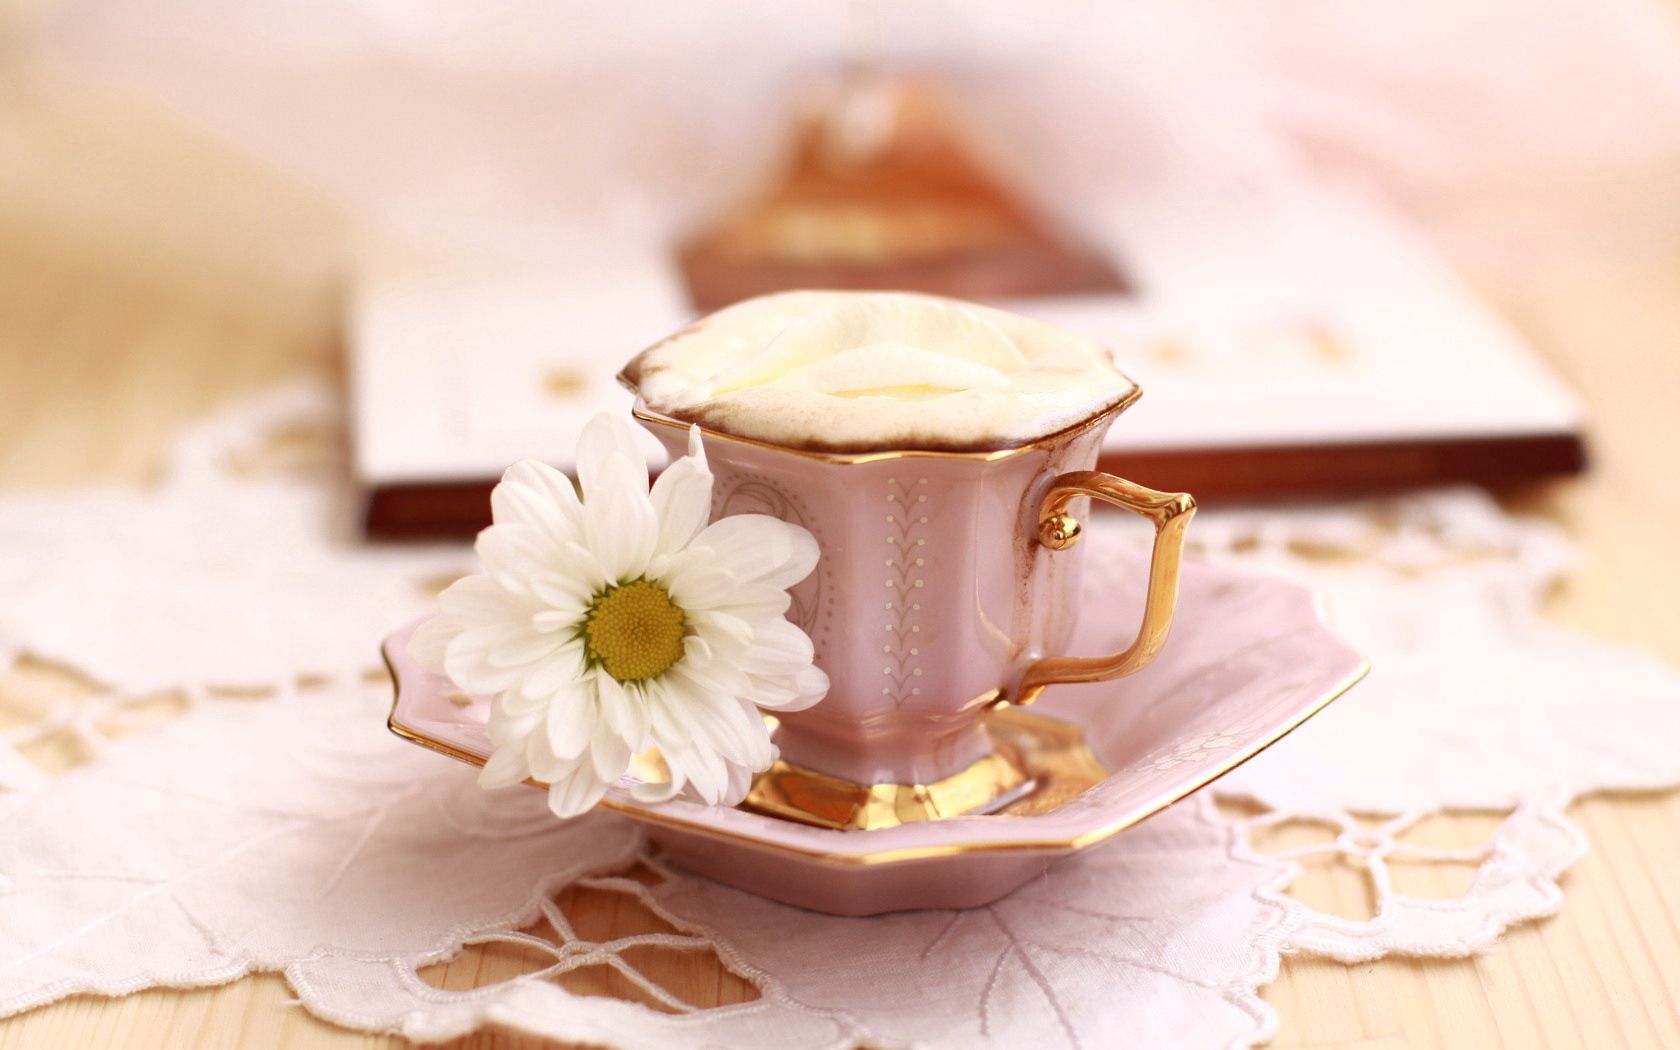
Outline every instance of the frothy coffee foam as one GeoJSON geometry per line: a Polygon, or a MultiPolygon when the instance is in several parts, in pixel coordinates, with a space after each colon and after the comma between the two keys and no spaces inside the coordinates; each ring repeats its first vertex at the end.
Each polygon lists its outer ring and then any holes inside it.
{"type": "Polygon", "coordinates": [[[898,449],[984,450],[1010,448],[1076,424],[1134,395],[1137,387],[1114,367],[1106,349],[1071,332],[995,309],[944,298],[912,293],[793,291],[746,300],[711,315],[637,356],[623,373],[654,411],[737,435],[796,447],[859,452],[898,449]]]}

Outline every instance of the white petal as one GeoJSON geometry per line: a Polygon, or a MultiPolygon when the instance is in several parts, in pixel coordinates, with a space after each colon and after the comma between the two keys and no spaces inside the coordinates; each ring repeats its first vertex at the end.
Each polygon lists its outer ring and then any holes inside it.
{"type": "Polygon", "coordinates": [[[660,738],[677,741],[669,750],[662,746],[661,753],[666,760],[669,778],[666,782],[641,782],[632,786],[632,793],[637,799],[650,802],[666,801],[681,792],[686,783],[686,777],[680,766],[672,765],[671,760],[686,744],[682,729],[675,720],[669,707],[670,691],[663,688],[647,695],[646,700],[651,732],[657,747],[660,738]]]}
{"type": "Polygon", "coordinates": [[[746,695],[751,689],[751,678],[737,666],[733,656],[717,660],[707,666],[699,666],[689,663],[682,664],[682,676],[687,687],[703,691],[710,696],[738,697],[746,695]]]}
{"type": "Polygon", "coordinates": [[[490,693],[500,692],[518,675],[507,673],[529,657],[519,654],[527,640],[539,637],[530,624],[534,605],[531,600],[509,593],[483,575],[463,577],[443,592],[439,599],[440,610],[454,632],[445,645],[443,662],[446,673],[461,687],[473,692],[490,693]]]}
{"type": "Polygon", "coordinates": [[[515,683],[524,672],[524,668],[493,665],[488,658],[489,647],[506,635],[506,628],[489,628],[463,632],[450,640],[446,648],[444,662],[447,675],[460,687],[469,692],[485,694],[501,693],[515,683]]]}
{"type": "Polygon", "coordinates": [[[524,758],[535,779],[545,783],[551,783],[566,776],[568,771],[578,762],[587,762],[587,758],[580,756],[565,757],[556,754],[546,724],[547,711],[543,710],[537,725],[524,738],[524,758]]]}
{"type": "Polygon", "coordinates": [[[631,423],[618,413],[603,412],[592,418],[583,428],[577,448],[577,471],[582,486],[584,506],[596,497],[598,490],[619,483],[604,476],[606,465],[616,456],[632,467],[636,487],[644,494],[649,490],[646,462],[631,423]]]}
{"type": "Polygon", "coordinates": [[[420,624],[409,638],[406,648],[408,655],[423,667],[436,673],[444,673],[446,648],[458,631],[448,618],[440,615],[434,616],[420,624]]]}
{"type": "Polygon", "coordinates": [[[808,577],[817,565],[821,555],[820,546],[812,533],[802,527],[784,522],[779,522],[785,535],[788,548],[787,558],[770,574],[759,581],[778,588],[789,588],[808,577]]]}
{"type": "Polygon", "coordinates": [[[534,460],[522,460],[509,467],[491,494],[492,517],[498,523],[513,523],[532,527],[546,534],[556,543],[577,538],[581,525],[581,506],[571,479],[552,467],[534,460]]]}
{"type": "Polygon", "coordinates": [[[742,645],[750,644],[753,638],[753,628],[747,621],[729,614],[703,609],[687,611],[686,619],[692,629],[706,637],[716,647],[719,637],[731,640],[742,645]]]}
{"type": "Polygon", "coordinates": [[[715,554],[708,548],[690,548],[681,556],[670,560],[669,567],[659,575],[659,582],[666,587],[674,601],[686,611],[712,608],[730,602],[745,585],[733,575],[711,563],[715,554]]]}
{"type": "Polygon", "coordinates": [[[642,575],[652,557],[659,537],[659,523],[648,495],[645,464],[638,460],[636,464],[614,453],[597,466],[594,487],[586,490],[584,513],[585,537],[601,571],[609,582],[621,582],[642,575]]]}
{"type": "Polygon", "coordinates": [[[602,721],[632,748],[639,747],[648,730],[648,718],[646,693],[648,686],[627,686],[618,682],[602,670],[597,677],[602,721]]]}
{"type": "Polygon", "coordinates": [[[574,640],[562,644],[553,655],[533,665],[519,683],[517,694],[521,700],[546,702],[566,690],[580,687],[586,672],[581,643],[574,640]]]}
{"type": "Polygon", "coordinates": [[[568,637],[574,637],[581,629],[587,613],[587,606],[580,610],[546,609],[535,614],[532,619],[533,626],[536,630],[546,633],[558,633],[568,637]]]}
{"type": "Polygon", "coordinates": [[[680,688],[671,688],[668,683],[668,688],[650,697],[648,705],[650,725],[649,732],[656,746],[663,751],[669,748],[687,746],[689,734],[680,714],[684,691],[680,688]]]}
{"type": "Polygon", "coordinates": [[[535,607],[529,599],[502,587],[485,575],[475,574],[463,577],[452,584],[439,595],[438,602],[440,610],[465,628],[485,626],[492,623],[524,624],[535,607]]]}
{"type": "Polygon", "coordinates": [[[831,683],[825,671],[817,666],[803,668],[796,676],[796,684],[800,694],[800,699],[797,705],[789,705],[782,710],[802,710],[814,705],[826,697],[830,689],[831,683]]]}
{"type": "Polygon", "coordinates": [[[522,630],[508,632],[489,647],[487,657],[493,667],[515,667],[523,669],[550,658],[558,651],[564,640],[551,633],[539,632],[533,626],[522,630]]]}
{"type": "Polygon", "coordinates": [[[802,667],[791,674],[769,675],[753,675],[753,682],[744,692],[744,696],[767,711],[803,711],[828,695],[828,675],[819,667],[802,667]]]}
{"type": "Polygon", "coordinates": [[[656,555],[672,553],[682,549],[706,524],[710,514],[713,477],[706,462],[697,427],[690,427],[689,454],[677,460],[665,469],[654,482],[650,494],[650,501],[660,523],[656,555]]]}
{"type": "Polygon", "coordinates": [[[567,769],[564,774],[550,783],[548,801],[550,810],[561,818],[575,817],[588,811],[603,797],[608,784],[596,775],[589,761],[579,761],[567,769]]]}
{"type": "Polygon", "coordinates": [[[672,784],[680,783],[684,785],[687,793],[703,799],[707,797],[712,778],[704,757],[690,748],[679,746],[661,747],[661,753],[673,779],[672,784]]]}
{"type": "Polygon", "coordinates": [[[542,722],[543,714],[541,710],[511,712],[505,703],[506,694],[502,694],[492,706],[486,729],[487,736],[495,747],[512,746],[524,747],[530,736],[538,730],[542,722]]]}
{"type": "Polygon", "coordinates": [[[713,564],[742,582],[762,583],[785,589],[805,578],[814,567],[820,555],[820,548],[811,533],[803,528],[764,514],[739,514],[722,518],[708,526],[695,537],[690,546],[694,549],[705,548],[714,552],[713,564]]]}
{"type": "Polygon", "coordinates": [[[615,781],[629,770],[633,746],[611,727],[603,718],[596,725],[594,737],[590,744],[589,755],[597,775],[607,782],[615,781]]]}
{"type": "Polygon", "coordinates": [[[752,773],[768,769],[779,753],[770,738],[770,731],[759,709],[748,700],[738,700],[741,722],[752,727],[750,738],[751,748],[747,760],[741,764],[752,773]]]}
{"type": "Polygon", "coordinates": [[[571,542],[559,542],[531,527],[517,524],[495,524],[481,531],[475,542],[475,550],[485,566],[486,573],[499,587],[516,594],[527,593],[531,578],[539,574],[564,571],[568,563],[568,549],[576,545],[571,542]]]}
{"type": "Polygon", "coordinates": [[[678,756],[674,767],[682,769],[687,778],[690,789],[706,804],[717,804],[728,792],[728,765],[718,753],[701,748],[692,748],[682,751],[678,756]]]}
{"type": "Polygon", "coordinates": [[[529,590],[544,606],[532,619],[539,628],[552,630],[575,626],[581,622],[595,593],[594,573],[577,573],[543,572],[529,579],[529,590]]]}
{"type": "Polygon", "coordinates": [[[774,711],[795,711],[807,709],[826,697],[829,685],[827,675],[816,667],[807,667],[794,674],[774,676],[753,676],[749,687],[745,692],[747,698],[761,708],[774,711]]]}
{"type": "Polygon", "coordinates": [[[768,710],[783,710],[787,704],[796,703],[799,699],[799,692],[792,674],[781,676],[751,676],[750,685],[744,692],[746,697],[753,703],[768,710]]]}
{"type": "Polygon", "coordinates": [[[508,787],[522,782],[528,777],[529,772],[523,759],[522,748],[508,747],[495,750],[479,772],[478,781],[480,786],[489,789],[508,787]]]}
{"type": "Polygon", "coordinates": [[[799,669],[812,663],[814,656],[813,646],[807,635],[796,626],[783,619],[755,623],[752,642],[737,660],[737,666],[747,673],[757,675],[791,675],[797,673],[799,669]]]}
{"type": "Polygon", "coordinates": [[[545,718],[545,726],[547,750],[557,758],[571,760],[580,755],[593,739],[600,716],[600,705],[587,684],[580,687],[566,690],[547,706],[545,718]]]}
{"type": "MultiPolygon", "coordinates": [[[[523,717],[534,714],[546,715],[552,691],[544,692],[528,691],[532,675],[528,674],[521,681],[498,694],[497,705],[511,717],[523,717]]],[[[546,663],[538,666],[537,671],[546,669],[546,663]]]]}
{"type": "Polygon", "coordinates": [[[713,646],[697,633],[690,633],[684,636],[682,643],[684,653],[683,660],[691,667],[697,669],[707,667],[713,661],[715,654],[713,646]]]}
{"type": "Polygon", "coordinates": [[[646,803],[658,803],[668,801],[681,792],[686,783],[677,770],[672,769],[672,779],[662,782],[638,782],[632,785],[631,792],[636,800],[646,803]]]}
{"type": "Polygon", "coordinates": [[[743,766],[731,765],[727,767],[728,777],[724,790],[715,804],[732,807],[740,804],[746,797],[750,790],[755,771],[743,766]]]}
{"type": "Polygon", "coordinates": [[[752,623],[776,620],[784,617],[791,605],[791,598],[786,590],[760,584],[738,587],[725,601],[714,607],[716,611],[734,616],[752,623]]]}
{"type": "Polygon", "coordinates": [[[726,759],[749,762],[754,755],[768,750],[768,731],[762,719],[753,708],[728,695],[709,692],[677,670],[667,675],[671,681],[670,699],[667,705],[674,718],[686,732],[690,743],[696,748],[713,750],[726,759]]]}
{"type": "Polygon", "coordinates": [[[785,587],[758,582],[736,575],[730,568],[719,564],[716,552],[709,548],[695,546],[663,561],[662,570],[655,576],[650,565],[650,574],[669,590],[672,596],[685,610],[720,609],[754,620],[781,617],[790,603],[785,587]]]}

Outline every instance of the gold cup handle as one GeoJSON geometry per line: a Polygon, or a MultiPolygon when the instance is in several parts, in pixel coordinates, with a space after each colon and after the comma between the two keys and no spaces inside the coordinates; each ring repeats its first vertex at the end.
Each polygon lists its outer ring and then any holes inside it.
{"type": "Polygon", "coordinates": [[[1133,673],[1150,663],[1167,640],[1176,607],[1185,530],[1195,513],[1195,500],[1188,494],[1159,492],[1101,471],[1075,471],[1055,477],[1043,499],[1039,516],[1038,541],[1053,551],[1068,549],[1079,539],[1081,524],[1066,511],[1070,501],[1085,495],[1148,518],[1155,526],[1148,586],[1142,620],[1137,637],[1128,648],[1106,657],[1054,657],[1041,659],[1028,667],[1014,696],[1015,704],[1030,704],[1050,684],[1106,681],[1133,673]]]}

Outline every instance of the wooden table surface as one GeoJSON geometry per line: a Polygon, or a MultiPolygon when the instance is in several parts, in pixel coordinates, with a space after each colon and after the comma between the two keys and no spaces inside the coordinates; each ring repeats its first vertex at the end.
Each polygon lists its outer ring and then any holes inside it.
{"type": "MultiPolygon", "coordinates": [[[[329,271],[342,223],[326,206],[160,118],[111,99],[64,100],[0,75],[0,422],[0,487],[72,484],[98,478],[143,482],[154,473],[172,428],[232,396],[299,372],[337,375],[340,363],[329,271]]],[[[1671,793],[1588,798],[1573,808],[1593,847],[1566,879],[1562,914],[1513,931],[1487,956],[1460,961],[1391,960],[1356,966],[1292,957],[1266,995],[1282,1016],[1278,1047],[1680,1047],[1680,798],[1671,793]]],[[[1553,597],[1554,619],[1605,638],[1638,644],[1680,664],[1680,492],[1672,460],[1680,444],[1680,260],[1680,244],[1665,257],[1628,260],[1488,292],[1582,393],[1591,409],[1596,466],[1588,478],[1506,496],[1511,508],[1565,522],[1584,550],[1583,570],[1553,597]]],[[[292,1003],[282,978],[262,974],[213,990],[143,992],[118,1000],[76,997],[0,1023],[0,1048],[223,1047],[343,1048],[406,1045],[400,1039],[359,1035],[316,1020],[292,1003]]],[[[1306,870],[1293,891],[1317,906],[1359,916],[1370,904],[1359,874],[1333,864],[1306,870]]],[[[85,686],[64,670],[33,666],[0,683],[0,721],[85,686]]],[[[752,989],[713,963],[666,967],[659,975],[677,995],[697,1003],[737,1001],[752,989]]],[[[428,976],[449,988],[469,987],[519,972],[520,959],[470,950],[428,976]]],[[[563,903],[591,929],[613,936],[648,920],[610,895],[584,894],[563,903]]],[[[1466,848],[1484,840],[1498,816],[1464,813],[1430,822],[1413,841],[1466,848]]],[[[1396,873],[1404,891],[1446,896],[1466,885],[1468,871],[1430,866],[1396,873]]],[[[489,1031],[453,1044],[462,1047],[533,1047],[542,1041],[489,1031]]],[[[622,982],[587,971],[566,982],[580,993],[623,994],[622,982]]],[[[33,756],[54,769],[77,761],[71,750],[44,746],[33,756]]],[[[1265,844],[1282,848],[1312,838],[1300,829],[1265,844]]]]}

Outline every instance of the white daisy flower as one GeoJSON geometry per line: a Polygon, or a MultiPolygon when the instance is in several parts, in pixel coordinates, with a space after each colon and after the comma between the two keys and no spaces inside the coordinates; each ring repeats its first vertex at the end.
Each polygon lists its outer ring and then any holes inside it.
{"type": "Polygon", "coordinates": [[[494,696],[487,732],[494,749],[479,778],[483,787],[506,787],[530,778],[549,784],[549,807],[562,818],[589,810],[649,742],[658,748],[672,776],[668,784],[637,785],[637,797],[659,801],[685,789],[710,804],[736,804],[776,755],[760,710],[797,711],[817,703],[829,689],[806,634],[785,619],[790,587],[810,574],[820,553],[809,531],[766,515],[734,515],[708,525],[712,483],[697,429],[690,429],[689,454],[670,465],[649,489],[647,467],[628,420],[602,413],[585,426],[577,456],[582,500],[565,474],[541,463],[525,460],[510,467],[492,493],[493,522],[475,542],[485,572],[460,579],[440,595],[440,614],[422,625],[409,644],[412,656],[468,692],[494,696]]]}

